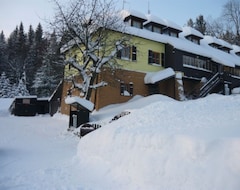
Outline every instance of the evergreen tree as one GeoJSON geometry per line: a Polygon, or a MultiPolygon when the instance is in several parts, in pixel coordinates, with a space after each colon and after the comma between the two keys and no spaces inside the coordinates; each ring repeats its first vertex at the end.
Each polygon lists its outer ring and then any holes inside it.
{"type": "Polygon", "coordinates": [[[194,23],[192,19],[190,18],[187,23],[187,27],[188,26],[193,28],[194,27],[194,23]]]}
{"type": "Polygon", "coordinates": [[[23,77],[19,80],[17,87],[15,91],[15,94],[18,96],[28,96],[29,94],[29,90],[28,92],[26,85],[24,77],[25,78],[24,74],[23,73],[23,77]]]}
{"type": "MultiPolygon", "coordinates": [[[[60,53],[60,46],[62,45],[57,39],[55,32],[48,36],[43,36],[43,30],[41,24],[39,23],[35,32],[30,24],[27,34],[24,31],[24,26],[22,22],[21,22],[10,35],[7,41],[2,31],[0,37],[0,72],[5,72],[5,76],[9,79],[10,83],[15,85],[16,92],[12,91],[10,96],[19,95],[24,94],[18,92],[20,87],[24,83],[25,88],[28,89],[31,94],[34,94],[36,89],[35,87],[33,88],[36,76],[41,72],[46,78],[52,76],[46,80],[52,81],[47,85],[50,90],[47,95],[54,90],[57,85],[63,76],[63,58],[60,53]],[[44,71],[47,74],[43,74],[44,71]]],[[[41,91],[41,87],[38,92],[45,96],[41,91]]]]}
{"type": "Polygon", "coordinates": [[[33,89],[31,88],[33,84],[34,76],[36,72],[37,68],[36,63],[36,48],[35,37],[35,33],[31,25],[30,25],[27,38],[27,49],[28,47],[27,55],[25,63],[26,63],[26,84],[31,94],[33,91],[33,89]]]}
{"type": "Polygon", "coordinates": [[[196,22],[194,24],[194,28],[200,32],[204,35],[206,32],[206,21],[204,19],[203,15],[200,15],[200,16],[196,18],[196,22]]]}
{"type": "Polygon", "coordinates": [[[38,70],[33,81],[33,86],[31,86],[35,89],[34,93],[41,97],[45,97],[50,96],[55,89],[59,82],[63,78],[64,60],[62,56],[60,54],[60,46],[58,42],[57,43],[57,38],[55,32],[54,32],[47,38],[48,44],[48,45],[46,49],[47,50],[43,57],[43,63],[41,67],[38,70]]]}
{"type": "Polygon", "coordinates": [[[32,27],[32,25],[29,26],[29,27],[27,42],[28,48],[32,47],[34,43],[35,35],[35,33],[32,27]]]}
{"type": "Polygon", "coordinates": [[[45,62],[42,67],[40,67],[35,75],[35,78],[33,82],[33,87],[35,90],[35,94],[39,97],[49,97],[51,95],[53,86],[54,76],[49,73],[51,73],[51,69],[49,63],[50,62],[45,62]]]}
{"type": "Polygon", "coordinates": [[[56,86],[57,86],[60,80],[62,80],[63,76],[63,72],[65,63],[64,62],[64,58],[61,54],[60,51],[60,47],[61,47],[59,42],[57,41],[57,37],[55,31],[50,35],[50,37],[48,41],[49,43],[47,49],[47,53],[45,57],[44,58],[45,62],[48,61],[50,62],[51,70],[51,75],[55,76],[54,77],[53,85],[56,86]]]}
{"type": "Polygon", "coordinates": [[[0,35],[0,70],[1,72],[5,72],[6,71],[7,57],[7,46],[5,37],[3,31],[2,31],[0,35]]]}
{"type": "Polygon", "coordinates": [[[36,56],[36,62],[37,68],[41,67],[44,53],[45,47],[45,45],[43,37],[43,32],[41,24],[39,23],[36,29],[35,34],[35,40],[36,56]]]}
{"type": "Polygon", "coordinates": [[[19,58],[21,62],[20,64],[22,65],[20,66],[24,65],[24,62],[26,58],[27,52],[27,46],[26,44],[27,38],[24,32],[24,29],[23,24],[21,21],[18,34],[17,47],[17,53],[19,58]]]}
{"type": "Polygon", "coordinates": [[[16,83],[18,80],[16,74],[16,70],[18,66],[17,63],[17,47],[18,33],[18,25],[13,32],[10,35],[8,39],[7,46],[7,53],[8,51],[7,58],[6,73],[12,83],[16,83]]]}
{"type": "Polygon", "coordinates": [[[27,54],[26,41],[26,36],[24,33],[24,28],[22,23],[20,23],[20,28],[16,27],[15,31],[10,35],[8,42],[8,52],[9,50],[8,58],[8,62],[9,68],[8,73],[10,77],[11,75],[11,80],[15,83],[19,81],[22,76],[22,73],[25,73],[25,62],[27,54]]]}
{"type": "Polygon", "coordinates": [[[10,97],[10,95],[11,91],[12,91],[10,82],[5,73],[4,71],[1,75],[0,80],[0,97],[2,98],[6,98],[10,97]]]}

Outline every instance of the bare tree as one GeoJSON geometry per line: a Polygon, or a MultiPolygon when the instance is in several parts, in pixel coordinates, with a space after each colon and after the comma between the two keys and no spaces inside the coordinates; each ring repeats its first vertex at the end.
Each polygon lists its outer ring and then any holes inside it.
{"type": "Polygon", "coordinates": [[[88,100],[91,98],[92,90],[104,86],[108,84],[104,81],[96,83],[96,79],[101,70],[104,65],[114,66],[116,63],[115,56],[122,47],[122,45],[126,39],[120,35],[116,39],[112,37],[112,31],[116,31],[123,32],[124,28],[115,8],[113,0],[73,0],[67,5],[61,5],[58,0],[53,0],[57,7],[55,20],[53,23],[54,28],[64,36],[68,41],[63,48],[63,51],[74,46],[81,55],[81,56],[74,54],[70,55],[66,61],[69,66],[75,68],[78,72],[81,78],[81,82],[77,81],[73,78],[73,88],[79,89],[82,97],[88,100]]]}
{"type": "MultiPolygon", "coordinates": [[[[236,35],[236,39],[239,40],[240,38],[240,1],[238,0],[230,0],[224,5],[223,10],[223,18],[225,19],[227,23],[231,24],[231,25],[233,29],[233,33],[237,34],[236,35]]],[[[240,41],[238,42],[239,44],[240,42],[240,41]]]]}

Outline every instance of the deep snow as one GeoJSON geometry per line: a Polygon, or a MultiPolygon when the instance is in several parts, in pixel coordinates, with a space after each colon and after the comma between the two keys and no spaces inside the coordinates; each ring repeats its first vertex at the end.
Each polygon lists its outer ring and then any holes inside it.
{"type": "Polygon", "coordinates": [[[92,112],[91,121],[102,125],[102,127],[80,139],[72,133],[67,131],[68,117],[58,114],[54,116],[18,117],[9,115],[7,109],[12,100],[6,99],[0,99],[0,189],[103,189],[142,189],[179,190],[183,189],[206,190],[210,189],[223,190],[240,190],[240,95],[224,96],[214,94],[202,99],[180,102],[161,95],[155,95],[143,98],[138,95],[126,103],[106,107],[97,112],[92,112]],[[111,119],[122,111],[130,111],[130,114],[110,123],[111,119]]]}

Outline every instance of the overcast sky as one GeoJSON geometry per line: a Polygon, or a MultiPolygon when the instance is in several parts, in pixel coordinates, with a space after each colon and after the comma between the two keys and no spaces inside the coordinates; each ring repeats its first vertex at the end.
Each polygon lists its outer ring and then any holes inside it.
{"type": "MultiPolygon", "coordinates": [[[[148,13],[148,6],[151,13],[152,14],[162,18],[168,19],[176,23],[181,26],[187,23],[190,18],[194,19],[201,14],[204,15],[205,20],[210,17],[215,19],[221,15],[222,10],[223,6],[228,0],[167,0],[125,0],[124,7],[126,9],[132,9],[137,10],[144,13],[148,13]]],[[[54,5],[51,0],[0,0],[0,33],[2,30],[7,37],[15,28],[22,21],[24,25],[26,33],[30,24],[35,28],[39,22],[45,27],[46,25],[45,19],[51,19],[54,13],[54,5]]],[[[122,9],[123,6],[123,0],[119,0],[117,6],[122,9]]],[[[66,0],[60,0],[63,1],[68,1],[66,0]]]]}

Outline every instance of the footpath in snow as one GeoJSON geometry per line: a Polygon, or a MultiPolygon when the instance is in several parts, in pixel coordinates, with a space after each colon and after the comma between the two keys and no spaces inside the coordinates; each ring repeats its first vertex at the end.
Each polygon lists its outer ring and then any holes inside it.
{"type": "Polygon", "coordinates": [[[179,102],[162,95],[155,95],[143,98],[138,95],[127,103],[109,106],[91,114],[91,122],[101,124],[101,128],[85,136],[81,140],[67,131],[68,117],[57,114],[53,117],[48,116],[24,117],[17,117],[9,115],[7,110],[10,100],[0,99],[0,189],[50,189],[75,189],[86,190],[125,189],[133,190],[137,189],[184,190],[192,189],[197,190],[224,190],[228,189],[235,190],[240,190],[240,95],[225,96],[213,94],[201,99],[189,101],[179,102]],[[130,114],[112,122],[108,122],[115,116],[123,111],[129,111],[130,114]]]}

